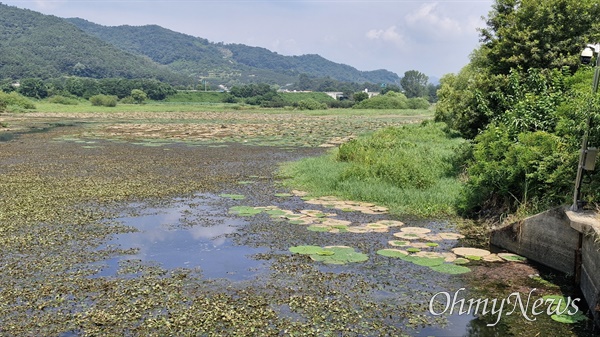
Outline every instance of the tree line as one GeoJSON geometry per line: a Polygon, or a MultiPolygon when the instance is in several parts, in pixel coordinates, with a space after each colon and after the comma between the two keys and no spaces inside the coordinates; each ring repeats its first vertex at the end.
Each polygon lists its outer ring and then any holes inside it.
{"type": "MultiPolygon", "coordinates": [[[[595,0],[550,0],[541,2],[530,0],[496,0],[487,18],[486,27],[480,30],[482,45],[472,53],[470,61],[459,73],[443,76],[438,94],[439,101],[436,107],[436,120],[444,122],[457,133],[471,140],[471,144],[460,151],[468,182],[458,206],[465,215],[484,215],[517,212],[528,213],[569,202],[572,195],[580,143],[588,116],[593,119],[590,144],[600,145],[600,100],[598,95],[592,95],[592,67],[579,64],[579,56],[586,44],[600,42],[600,7],[595,0]]],[[[599,174],[593,174],[591,184],[587,186],[584,194],[589,201],[598,200],[600,183],[599,174]]]]}

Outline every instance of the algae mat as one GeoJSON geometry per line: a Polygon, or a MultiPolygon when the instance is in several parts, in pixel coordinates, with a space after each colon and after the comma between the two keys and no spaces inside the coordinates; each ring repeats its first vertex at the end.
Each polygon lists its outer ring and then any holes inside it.
{"type": "MultiPolygon", "coordinates": [[[[142,210],[154,207],[170,207],[174,199],[192,202],[198,191],[220,197],[214,211],[225,217],[233,207],[275,205],[282,210],[304,209],[308,207],[299,196],[282,197],[284,192],[274,183],[272,173],[279,162],[324,153],[320,148],[294,148],[290,151],[278,148],[230,144],[226,147],[187,146],[175,140],[159,146],[142,146],[130,141],[121,142],[75,138],[69,141],[63,140],[107,127],[106,121],[95,121],[92,115],[89,125],[54,129],[44,133],[28,134],[0,144],[0,301],[0,335],[29,336],[93,335],[130,336],[164,335],[229,336],[331,335],[370,336],[411,334],[426,325],[442,327],[443,319],[427,316],[427,300],[437,291],[460,288],[464,276],[447,277],[422,266],[376,255],[376,251],[389,246],[390,233],[328,233],[308,231],[305,226],[276,221],[267,214],[256,214],[254,219],[235,231],[225,231],[222,236],[236,245],[267,248],[267,253],[258,253],[249,258],[267,262],[268,270],[249,280],[239,281],[207,278],[198,268],[165,268],[161,265],[136,259],[137,248],[112,245],[113,238],[136,230],[117,220],[125,213],[133,217],[142,210]],[[310,257],[290,253],[289,248],[303,245],[326,247],[345,245],[368,256],[369,260],[343,265],[315,263],[310,257]],[[121,260],[116,275],[101,275],[102,261],[124,256],[134,257],[121,260]]],[[[366,214],[354,210],[330,209],[316,203],[309,214],[335,212],[341,220],[359,224],[389,220],[385,214],[366,214]]],[[[198,206],[184,210],[177,226],[211,226],[198,206]]],[[[437,231],[448,224],[412,221],[407,226],[428,226],[437,231]]]]}

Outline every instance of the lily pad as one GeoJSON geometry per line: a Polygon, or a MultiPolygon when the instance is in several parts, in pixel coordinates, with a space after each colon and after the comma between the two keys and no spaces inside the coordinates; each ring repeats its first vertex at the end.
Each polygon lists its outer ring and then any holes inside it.
{"type": "Polygon", "coordinates": [[[432,242],[427,242],[425,245],[429,247],[438,247],[439,245],[439,244],[432,242]]]}
{"type": "Polygon", "coordinates": [[[514,262],[525,262],[527,259],[524,257],[516,254],[508,253],[498,253],[497,255],[501,258],[507,261],[514,262]]]}
{"type": "Polygon", "coordinates": [[[410,253],[417,253],[421,251],[419,248],[411,247],[412,248],[408,248],[407,251],[410,253]]]}
{"type": "Polygon", "coordinates": [[[274,217],[278,217],[287,214],[285,211],[278,209],[274,209],[270,210],[267,210],[266,213],[274,217]]]}
{"type": "Polygon", "coordinates": [[[294,195],[290,193],[277,193],[275,194],[274,195],[274,196],[279,197],[291,197],[294,195]]]}
{"type": "Polygon", "coordinates": [[[304,245],[306,246],[297,246],[289,248],[289,251],[293,253],[302,254],[308,255],[317,254],[322,251],[323,251],[323,248],[318,246],[308,245],[304,245]]]}
{"type": "Polygon", "coordinates": [[[465,258],[457,258],[454,260],[454,264],[460,265],[467,264],[471,261],[465,258]]]}
{"type": "Polygon", "coordinates": [[[441,273],[453,275],[462,274],[470,272],[471,270],[470,268],[450,263],[445,263],[440,265],[429,267],[433,270],[441,273]]]}
{"type": "Polygon", "coordinates": [[[577,323],[581,321],[587,320],[587,318],[582,311],[578,310],[575,314],[571,315],[568,313],[570,305],[570,300],[560,295],[547,295],[542,297],[546,303],[551,304],[549,308],[551,312],[555,313],[550,317],[557,322],[568,324],[572,324],[577,323]]]}
{"type": "Polygon", "coordinates": [[[413,234],[426,234],[431,232],[431,230],[426,228],[418,227],[405,227],[401,229],[401,232],[413,234]]]}
{"type": "Polygon", "coordinates": [[[357,262],[363,262],[368,260],[368,255],[355,251],[353,248],[344,246],[328,246],[323,248],[316,246],[309,245],[307,246],[301,246],[291,247],[289,250],[294,253],[309,255],[312,260],[322,262],[328,264],[343,264],[357,262]]]}
{"type": "Polygon", "coordinates": [[[238,215],[243,216],[253,216],[262,212],[262,210],[257,209],[253,207],[245,206],[234,206],[229,209],[229,213],[238,215]]]}
{"type": "Polygon", "coordinates": [[[442,265],[444,262],[444,258],[438,258],[422,257],[416,256],[411,262],[418,265],[430,267],[442,265]]]}
{"type": "Polygon", "coordinates": [[[398,238],[406,240],[411,240],[420,239],[424,236],[423,234],[409,233],[400,232],[398,233],[394,233],[393,235],[398,238]]]}
{"type": "Polygon", "coordinates": [[[404,223],[400,221],[392,220],[381,220],[374,223],[385,225],[389,227],[399,227],[404,226],[404,223]]]}
{"type": "Polygon", "coordinates": [[[390,257],[397,257],[401,258],[407,256],[408,254],[408,252],[402,250],[394,249],[382,249],[375,252],[379,255],[390,257]]]}
{"type": "Polygon", "coordinates": [[[486,256],[492,254],[487,250],[475,248],[463,247],[459,247],[457,248],[452,249],[452,252],[457,255],[465,257],[468,256],[477,256],[481,257],[486,256]]]}
{"type": "Polygon", "coordinates": [[[411,244],[410,241],[392,240],[388,242],[388,243],[393,246],[409,246],[411,244]]]}
{"type": "Polygon", "coordinates": [[[464,235],[463,235],[456,233],[438,233],[438,234],[442,239],[447,240],[456,240],[464,238],[464,235]]]}

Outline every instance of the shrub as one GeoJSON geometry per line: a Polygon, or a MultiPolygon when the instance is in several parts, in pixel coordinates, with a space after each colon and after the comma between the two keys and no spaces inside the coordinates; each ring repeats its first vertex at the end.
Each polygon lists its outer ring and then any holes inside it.
{"type": "Polygon", "coordinates": [[[141,104],[148,98],[147,94],[143,91],[139,89],[133,89],[131,92],[130,98],[131,96],[135,102],[135,103],[140,104],[141,104]]]}
{"type": "Polygon", "coordinates": [[[422,97],[415,97],[417,98],[412,98],[408,99],[408,103],[409,109],[428,109],[430,106],[430,104],[427,99],[426,99],[422,97]]]}
{"type": "Polygon", "coordinates": [[[124,104],[135,104],[136,102],[132,96],[128,96],[123,98],[119,101],[119,103],[124,104]]]}
{"type": "Polygon", "coordinates": [[[51,97],[48,100],[49,103],[67,105],[77,105],[80,103],[75,99],[71,98],[60,95],[55,95],[51,97]]]}
{"type": "Polygon", "coordinates": [[[362,101],[354,106],[354,108],[361,109],[409,109],[408,100],[405,95],[391,91],[383,95],[375,96],[369,99],[362,101]]]}
{"type": "Polygon", "coordinates": [[[327,105],[328,104],[319,102],[313,99],[307,99],[299,101],[295,106],[299,109],[302,110],[320,110],[327,109],[327,105]]]}
{"type": "Polygon", "coordinates": [[[102,95],[101,93],[101,95],[97,95],[90,97],[90,101],[93,106],[97,106],[114,107],[117,105],[117,100],[118,100],[117,96],[102,95]]]}
{"type": "Polygon", "coordinates": [[[25,97],[15,92],[8,93],[0,92],[0,110],[12,110],[35,109],[35,104],[25,97]]]}

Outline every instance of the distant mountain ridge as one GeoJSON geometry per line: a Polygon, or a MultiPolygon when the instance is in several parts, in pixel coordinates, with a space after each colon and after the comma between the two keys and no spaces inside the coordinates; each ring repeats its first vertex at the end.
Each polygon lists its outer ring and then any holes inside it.
{"type": "Polygon", "coordinates": [[[98,78],[113,77],[138,78],[156,78],[163,81],[174,83],[189,83],[190,79],[144,57],[125,52],[80,30],[68,22],[61,18],[6,5],[0,3],[0,78],[10,78],[14,79],[30,77],[49,78],[69,75],[98,78]]]}
{"type": "Polygon", "coordinates": [[[344,82],[397,83],[399,79],[398,75],[386,70],[360,71],[350,66],[333,62],[318,55],[286,56],[270,51],[265,48],[234,44],[212,43],[205,39],[176,32],[156,25],[136,26],[123,26],[109,27],[96,24],[80,18],[72,18],[67,20],[86,32],[125,51],[146,56],[156,62],[167,66],[171,69],[188,75],[221,81],[259,82],[283,84],[295,81],[300,73],[318,77],[327,77],[344,82]]]}
{"type": "Polygon", "coordinates": [[[252,47],[241,44],[212,43],[205,39],[172,31],[156,25],[107,27],[78,18],[66,19],[0,3],[0,80],[13,80],[32,77],[46,79],[64,76],[75,76],[95,78],[121,77],[126,78],[154,78],[176,85],[198,84],[200,80],[208,80],[211,85],[220,84],[231,85],[249,83],[263,83],[283,85],[297,82],[301,73],[316,78],[328,77],[339,82],[371,83],[378,84],[399,82],[398,74],[385,70],[360,71],[348,65],[335,63],[317,55],[285,56],[260,47],[252,47]]]}

